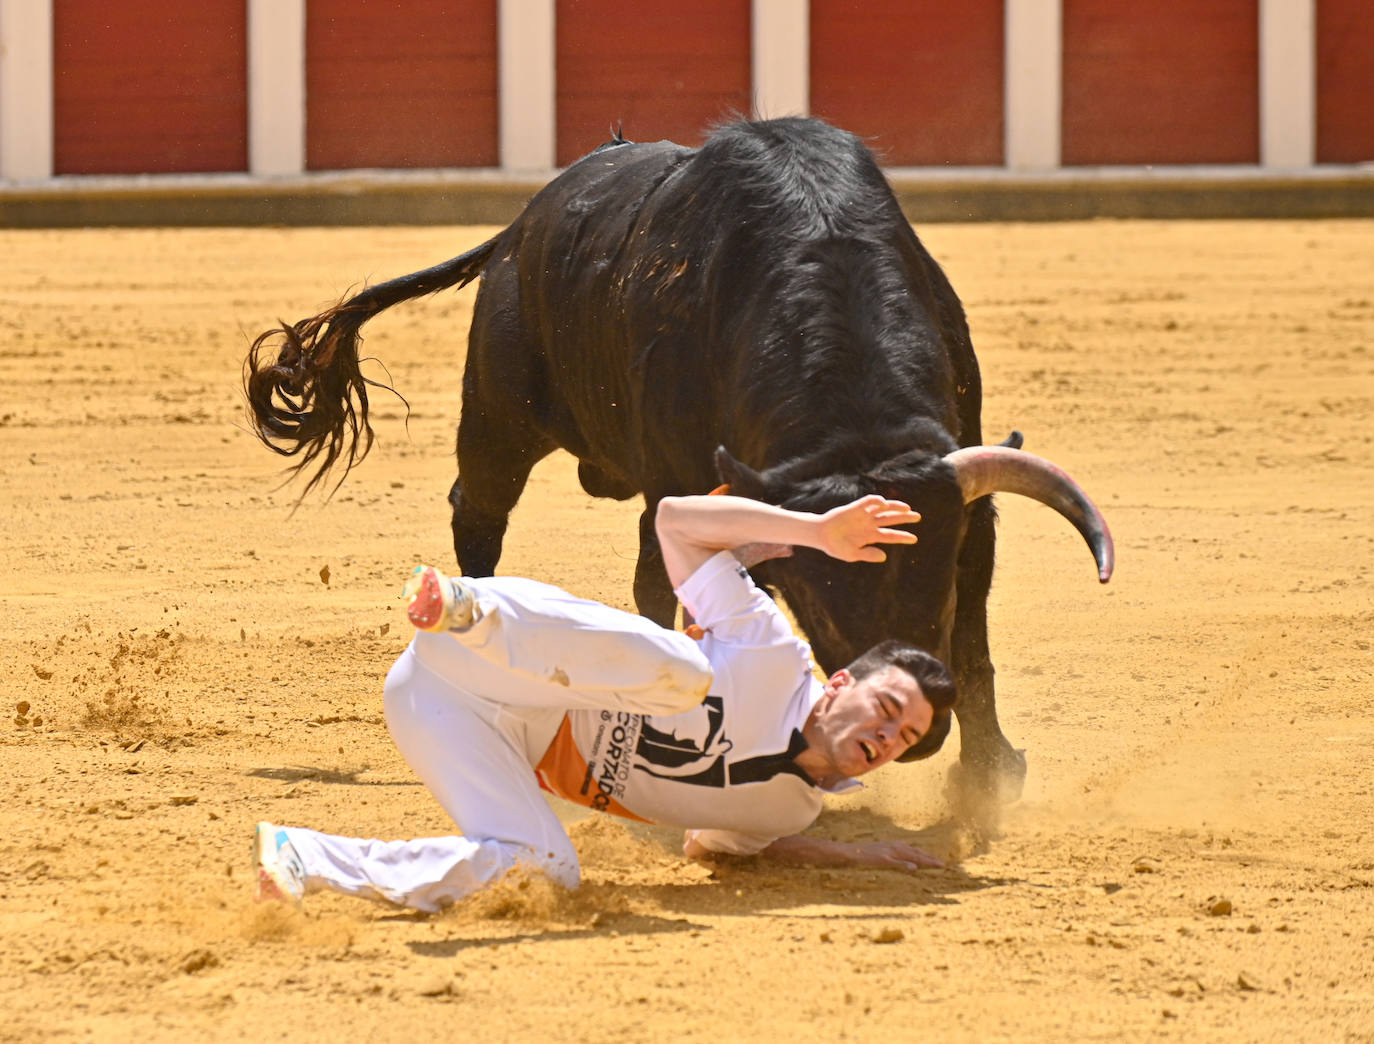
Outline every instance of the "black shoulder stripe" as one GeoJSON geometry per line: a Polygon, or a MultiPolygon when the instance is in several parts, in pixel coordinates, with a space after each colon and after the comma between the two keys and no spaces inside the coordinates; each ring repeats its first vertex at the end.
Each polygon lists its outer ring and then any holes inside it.
{"type": "Polygon", "coordinates": [[[793,729],[788,748],[784,753],[757,756],[731,763],[728,769],[730,785],[764,782],[779,775],[788,774],[797,776],[810,785],[815,784],[795,761],[796,756],[806,749],[808,745],[800,730],[793,729]]]}

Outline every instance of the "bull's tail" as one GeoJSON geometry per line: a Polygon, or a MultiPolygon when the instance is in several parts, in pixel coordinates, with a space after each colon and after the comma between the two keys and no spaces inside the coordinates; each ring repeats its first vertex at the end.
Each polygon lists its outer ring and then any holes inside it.
{"type": "Polygon", "coordinates": [[[262,442],[278,454],[300,457],[289,469],[293,474],[309,473],[301,498],[310,493],[341,460],[344,468],[340,482],[369,452],[374,436],[369,420],[368,385],[395,390],[360,373],[360,327],[376,314],[400,302],[451,287],[462,287],[478,276],[496,248],[496,237],[463,254],[436,266],[373,286],[313,317],[268,330],[255,339],[246,358],[244,379],[252,429],[262,442]]]}

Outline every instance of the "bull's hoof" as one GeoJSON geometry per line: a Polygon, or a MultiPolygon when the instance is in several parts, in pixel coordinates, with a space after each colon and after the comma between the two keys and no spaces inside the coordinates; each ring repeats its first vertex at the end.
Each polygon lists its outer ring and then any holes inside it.
{"type": "Polygon", "coordinates": [[[1021,796],[1027,771],[1024,752],[1007,746],[998,749],[992,758],[963,758],[950,767],[945,794],[952,811],[958,817],[975,824],[991,836],[997,836],[1003,807],[1016,802],[1021,796]]]}

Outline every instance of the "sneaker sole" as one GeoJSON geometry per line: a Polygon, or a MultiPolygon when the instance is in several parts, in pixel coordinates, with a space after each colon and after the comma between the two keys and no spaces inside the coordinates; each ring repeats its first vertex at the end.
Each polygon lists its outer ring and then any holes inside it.
{"type": "Polygon", "coordinates": [[[275,901],[289,904],[298,908],[302,905],[299,900],[288,892],[283,890],[271,872],[259,866],[258,875],[257,902],[275,901]]]}
{"type": "Polygon", "coordinates": [[[274,836],[276,828],[267,824],[260,823],[255,830],[252,851],[252,856],[257,872],[257,889],[256,898],[258,902],[275,901],[287,903],[300,910],[303,905],[303,900],[284,887],[271,865],[276,863],[275,853],[269,857],[266,844],[275,844],[274,836]]]}
{"type": "Polygon", "coordinates": [[[451,596],[446,600],[437,572],[431,567],[418,567],[402,592],[410,597],[406,615],[413,626],[420,630],[429,631],[442,630],[450,608],[451,596]]]}

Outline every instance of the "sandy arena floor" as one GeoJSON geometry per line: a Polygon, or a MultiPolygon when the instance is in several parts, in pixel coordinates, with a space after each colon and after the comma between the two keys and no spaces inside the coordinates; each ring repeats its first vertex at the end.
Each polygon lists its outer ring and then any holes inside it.
{"type": "MultiPolygon", "coordinates": [[[[1093,492],[1117,534],[1118,575],[1102,589],[1079,537],[1043,506],[1003,497],[999,569],[990,609],[1004,725],[1031,760],[1027,794],[989,844],[947,820],[941,791],[949,760],[885,769],[864,796],[836,802],[814,829],[830,837],[912,837],[958,866],[914,875],[692,865],[679,858],[676,834],[596,819],[573,824],[588,883],[568,896],[533,883],[427,918],[330,895],[312,899],[304,916],[250,901],[249,833],[260,818],[383,837],[449,832],[449,822],[393,751],[380,718],[380,680],[408,637],[397,589],[413,561],[452,562],[446,500],[471,290],[401,306],[370,325],[368,343],[413,405],[408,430],[395,400],[378,400],[379,447],[327,506],[313,500],[293,515],[273,458],[244,431],[238,369],[250,337],[277,320],[306,316],[356,284],[418,269],[477,243],[490,229],[0,231],[0,534],[4,726],[0,733],[0,1039],[582,1040],[1374,1040],[1374,222],[1100,223],[929,227],[922,234],[963,295],[984,369],[988,437],[1016,428],[1093,492]]],[[[542,464],[514,518],[502,567],[628,608],[637,509],[583,496],[566,456],[542,464]]]]}

